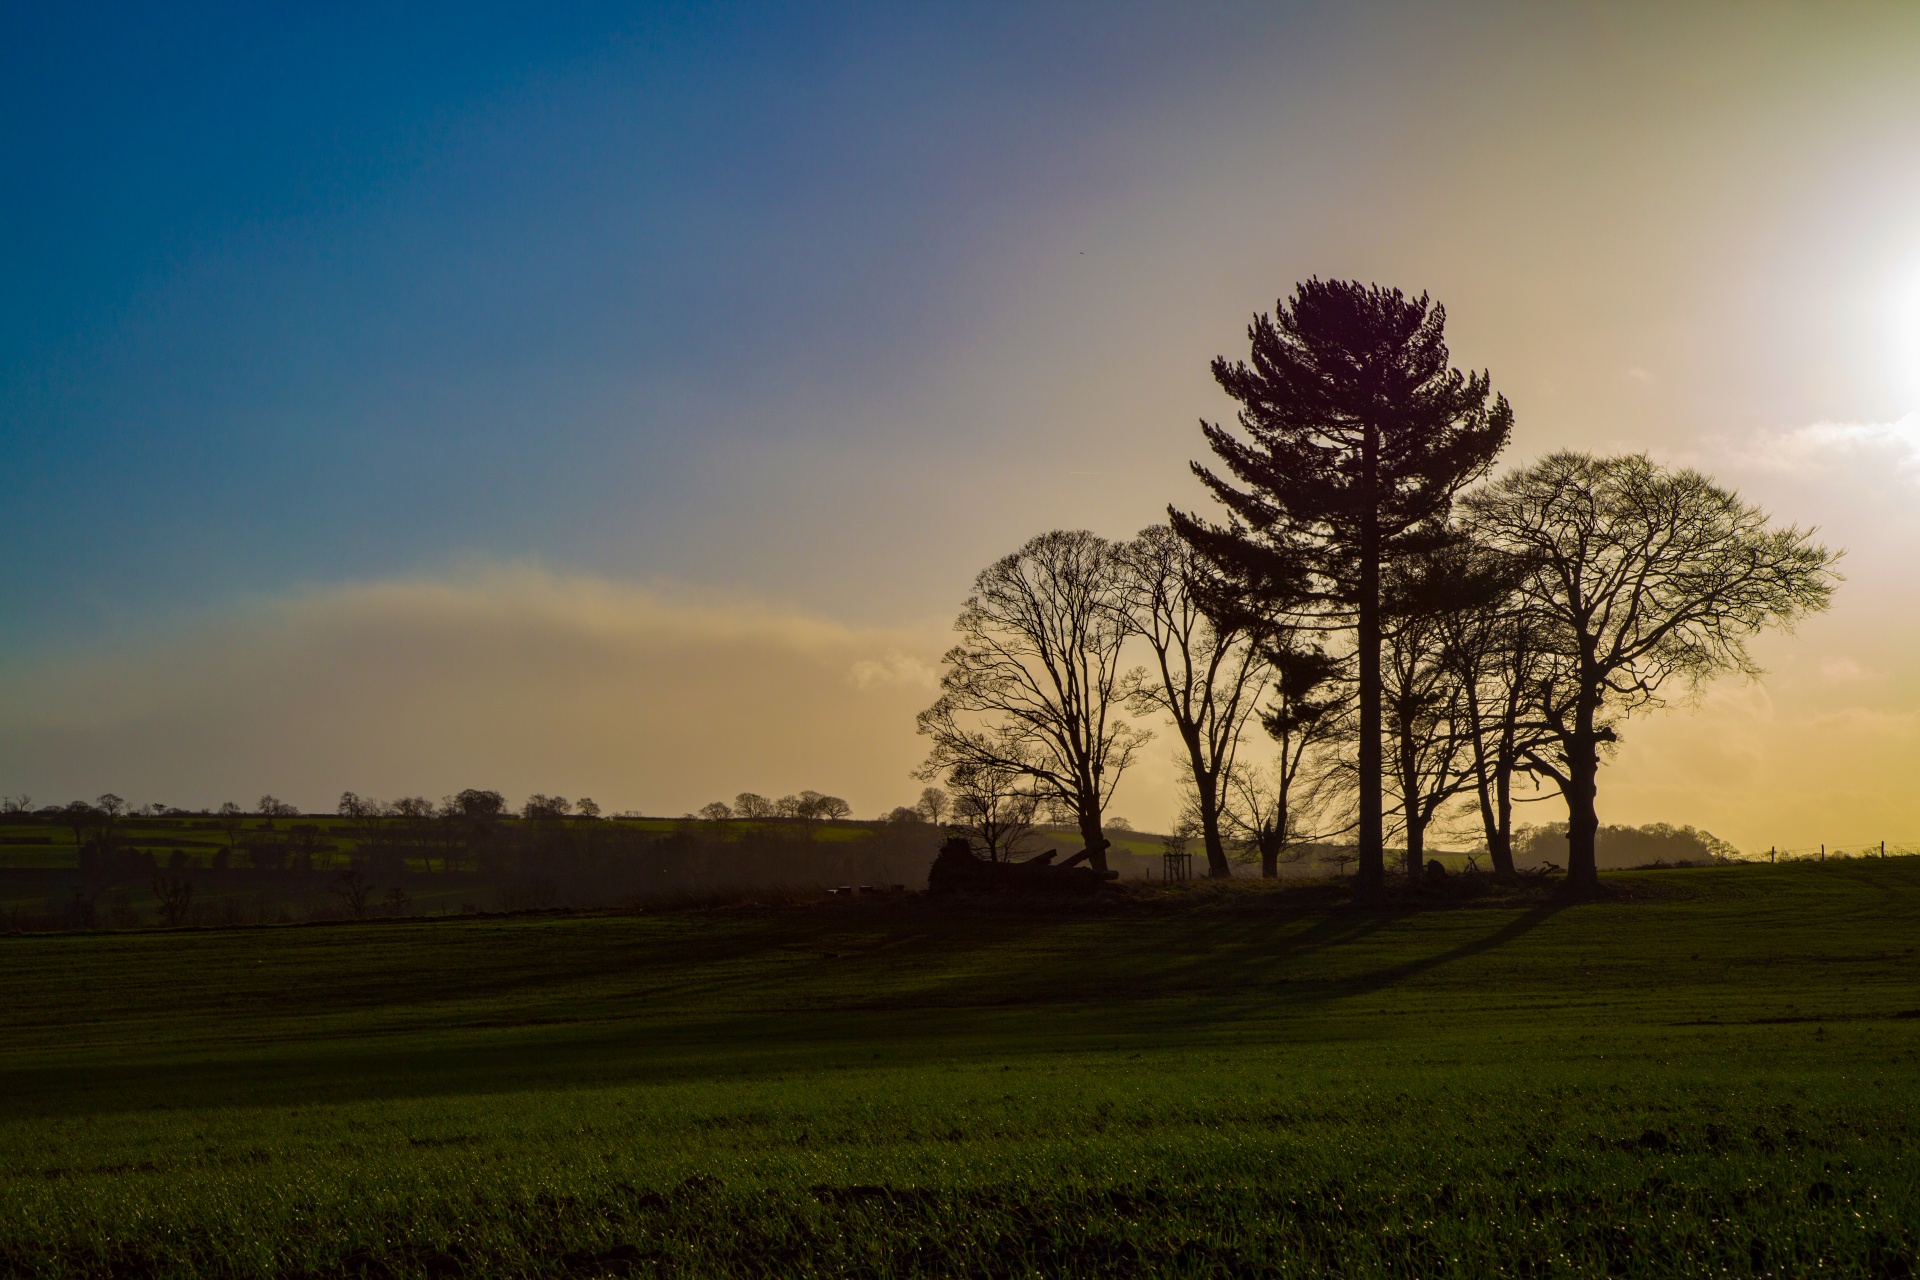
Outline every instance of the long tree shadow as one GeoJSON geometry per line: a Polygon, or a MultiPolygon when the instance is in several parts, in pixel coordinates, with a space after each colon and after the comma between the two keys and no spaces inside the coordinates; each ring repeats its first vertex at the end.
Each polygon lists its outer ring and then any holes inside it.
{"type": "Polygon", "coordinates": [[[1490,952],[1520,939],[1575,903],[1556,901],[1529,910],[1484,937],[1461,943],[1443,952],[1402,962],[1352,978],[1330,983],[1317,998],[1321,1001],[1373,993],[1452,963],[1490,952]]]}

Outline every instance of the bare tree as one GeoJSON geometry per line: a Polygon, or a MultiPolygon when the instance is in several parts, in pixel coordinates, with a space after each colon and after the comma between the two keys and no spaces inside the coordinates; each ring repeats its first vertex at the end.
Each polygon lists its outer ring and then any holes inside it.
{"type": "Polygon", "coordinates": [[[1461,684],[1463,699],[1459,726],[1469,745],[1473,790],[1486,846],[1495,875],[1510,877],[1515,874],[1514,843],[1515,780],[1534,777],[1525,755],[1546,746],[1547,736],[1529,707],[1545,671],[1545,657],[1536,625],[1519,602],[1512,583],[1497,583],[1480,607],[1451,611],[1440,618],[1445,650],[1461,684]]]}
{"type": "Polygon", "coordinates": [[[952,793],[952,826],[977,841],[992,861],[1008,861],[1032,831],[1038,803],[1029,777],[1022,771],[994,764],[959,765],[950,770],[949,787],[952,793]]]}
{"type": "Polygon", "coordinates": [[[239,836],[245,830],[246,817],[245,813],[238,804],[232,801],[222,803],[214,818],[229,841],[229,854],[236,852],[239,836]]]}
{"type": "Polygon", "coordinates": [[[184,923],[188,915],[194,890],[193,881],[177,868],[170,873],[154,872],[149,883],[165,923],[168,927],[177,927],[184,923]]]}
{"type": "Polygon", "coordinates": [[[1268,641],[1266,655],[1271,674],[1267,701],[1259,712],[1262,726],[1277,748],[1274,758],[1263,764],[1238,762],[1228,776],[1227,819],[1260,857],[1263,878],[1273,878],[1292,845],[1311,836],[1305,829],[1305,817],[1319,809],[1325,783],[1330,780],[1328,750],[1341,738],[1347,700],[1340,686],[1342,663],[1316,646],[1302,643],[1297,634],[1287,633],[1268,641]]]}
{"type": "Polygon", "coordinates": [[[726,802],[716,801],[703,806],[698,812],[698,816],[705,820],[712,822],[718,822],[728,820],[734,817],[734,810],[726,802]]]}
{"type": "Polygon", "coordinates": [[[1227,877],[1232,874],[1222,833],[1227,781],[1268,670],[1254,617],[1241,610],[1218,607],[1220,592],[1209,580],[1206,560],[1168,526],[1151,526],[1119,550],[1126,572],[1121,581],[1129,606],[1122,615],[1151,651],[1155,666],[1130,689],[1130,706],[1137,714],[1166,713],[1180,738],[1192,780],[1194,813],[1211,877],[1227,877]]]}
{"type": "Polygon", "coordinates": [[[62,807],[59,812],[62,823],[72,832],[76,849],[84,845],[88,834],[105,826],[110,819],[103,809],[82,800],[75,800],[62,807]]]}
{"type": "Polygon", "coordinates": [[[950,806],[950,796],[944,789],[928,785],[921,792],[914,810],[927,822],[937,826],[944,820],[950,806]]]}
{"type": "Polygon", "coordinates": [[[522,820],[533,822],[557,822],[566,817],[572,810],[572,804],[564,797],[534,793],[523,803],[522,820]]]}
{"type": "Polygon", "coordinates": [[[396,800],[391,806],[391,815],[398,820],[405,844],[413,850],[428,870],[432,870],[432,859],[437,844],[441,846],[441,871],[447,870],[447,855],[444,843],[436,839],[438,827],[437,809],[428,798],[415,796],[396,800]]]}
{"type": "Polygon", "coordinates": [[[1535,709],[1552,745],[1527,751],[1528,764],[1556,781],[1569,806],[1568,882],[1575,892],[1596,887],[1597,779],[1602,748],[1616,740],[1619,722],[1639,710],[1660,705],[1670,685],[1692,694],[1718,673],[1761,674],[1746,645],[1749,636],[1768,627],[1789,627],[1800,617],[1826,608],[1837,583],[1836,555],[1812,540],[1814,531],[1772,524],[1764,512],[1696,471],[1664,468],[1643,454],[1603,458],[1564,450],[1507,475],[1467,501],[1481,535],[1520,566],[1520,599],[1541,629],[1548,666],[1535,709]]]}
{"type": "Polygon", "coordinates": [[[1395,797],[1404,848],[1404,869],[1409,878],[1419,878],[1426,862],[1426,834],[1445,805],[1472,786],[1471,747],[1466,730],[1466,687],[1444,646],[1440,619],[1432,615],[1397,618],[1387,629],[1381,662],[1383,719],[1391,748],[1389,779],[1395,797]]]}
{"type": "Polygon", "coordinates": [[[956,623],[962,640],[945,654],[940,698],[918,717],[919,731],[932,739],[932,748],[918,775],[926,779],[959,767],[1001,767],[1026,775],[1036,787],[1070,807],[1092,865],[1106,870],[1102,813],[1134,753],[1149,736],[1119,715],[1129,687],[1121,653],[1130,631],[1116,584],[1122,569],[1111,543],[1085,531],[1055,531],[1037,537],[980,573],[956,623]]]}
{"type": "Polygon", "coordinates": [[[268,829],[272,829],[277,818],[298,816],[299,812],[296,806],[279,800],[268,793],[262,796],[257,803],[256,812],[266,820],[265,824],[268,829]]]}
{"type": "Polygon", "coordinates": [[[733,807],[737,816],[744,819],[764,820],[776,816],[776,807],[774,802],[759,794],[747,792],[737,794],[733,807]]]}
{"type": "Polygon", "coordinates": [[[354,919],[363,919],[367,916],[373,886],[359,869],[350,867],[337,873],[331,890],[341,901],[343,906],[354,919]]]}

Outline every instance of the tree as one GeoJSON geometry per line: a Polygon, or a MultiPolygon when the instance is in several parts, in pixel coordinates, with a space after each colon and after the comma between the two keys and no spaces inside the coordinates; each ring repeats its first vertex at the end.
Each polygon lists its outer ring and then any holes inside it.
{"type": "Polygon", "coordinates": [[[1484,552],[1457,530],[1437,531],[1431,552],[1405,558],[1389,568],[1383,584],[1383,616],[1387,618],[1382,677],[1383,718],[1393,747],[1390,773],[1398,799],[1408,877],[1419,877],[1424,869],[1426,834],[1446,804],[1475,786],[1473,694],[1452,643],[1463,619],[1476,618],[1498,609],[1511,595],[1512,583],[1503,561],[1484,552]]]}
{"type": "Polygon", "coordinates": [[[817,820],[842,820],[848,818],[852,811],[850,803],[842,798],[830,795],[818,795],[811,804],[811,816],[817,820]]]}
{"type": "Polygon", "coordinates": [[[929,786],[922,789],[915,810],[926,822],[937,826],[941,824],[947,813],[950,806],[950,797],[948,792],[941,788],[929,786]]]}
{"type": "MultiPolygon", "coordinates": [[[[1450,611],[1440,619],[1446,655],[1460,682],[1463,697],[1460,727],[1468,743],[1474,795],[1493,872],[1502,877],[1514,876],[1514,783],[1518,776],[1531,775],[1525,756],[1547,742],[1529,707],[1543,673],[1544,660],[1536,625],[1518,601],[1515,582],[1494,580],[1494,589],[1479,607],[1450,611]]],[[[1486,557],[1484,548],[1474,547],[1470,554],[1486,557]]]]}
{"type": "Polygon", "coordinates": [[[1346,700],[1339,689],[1342,664],[1316,646],[1303,643],[1297,633],[1284,633],[1267,641],[1265,658],[1271,673],[1267,702],[1259,711],[1260,722],[1277,749],[1275,757],[1265,768],[1238,762],[1228,776],[1229,794],[1226,816],[1259,855],[1264,879],[1278,876],[1278,864],[1290,845],[1300,840],[1304,789],[1310,802],[1316,796],[1323,751],[1338,738],[1346,700]]]}
{"type": "Polygon", "coordinates": [[[504,796],[497,791],[469,788],[444,799],[439,814],[446,845],[443,851],[443,869],[454,849],[463,850],[470,861],[477,863],[483,853],[490,851],[498,838],[500,820],[508,811],[504,796]]]}
{"type": "Polygon", "coordinates": [[[266,825],[270,830],[276,818],[299,816],[299,811],[296,806],[279,800],[268,793],[262,796],[257,803],[256,810],[266,821],[266,825]]]}
{"type": "Polygon", "coordinates": [[[1450,367],[1442,306],[1381,287],[1314,279],[1250,324],[1251,363],[1214,360],[1214,379],[1239,404],[1238,423],[1247,440],[1217,424],[1201,423],[1210,447],[1241,488],[1196,461],[1193,471],[1230,513],[1223,527],[1172,510],[1173,527],[1249,593],[1290,607],[1301,600],[1315,602],[1334,623],[1355,629],[1358,724],[1357,794],[1360,893],[1372,897],[1384,891],[1380,653],[1382,566],[1425,549],[1456,495],[1488,469],[1510,434],[1512,414],[1504,397],[1492,398],[1487,374],[1466,375],[1450,367]]]}
{"type": "Polygon", "coordinates": [[[97,809],[104,814],[109,825],[116,820],[127,808],[127,802],[117,795],[109,792],[98,797],[95,802],[97,809]]]}
{"type": "Polygon", "coordinates": [[[352,918],[363,919],[367,914],[373,886],[358,868],[349,868],[338,872],[332,886],[332,890],[352,918]]]}
{"type": "MultiPolygon", "coordinates": [[[[402,797],[392,803],[391,814],[398,820],[405,844],[415,851],[430,872],[433,858],[438,810],[427,797],[402,797]]],[[[443,844],[441,848],[441,871],[447,870],[447,847],[443,844]]]]}
{"type": "Polygon", "coordinates": [[[566,798],[535,793],[523,804],[522,819],[531,822],[558,822],[571,812],[572,805],[566,798]]]}
{"type": "Polygon", "coordinates": [[[489,822],[497,820],[507,812],[506,800],[498,791],[475,789],[466,789],[443,802],[462,818],[472,821],[489,822]]]}
{"type": "Polygon", "coordinates": [[[194,890],[194,883],[176,866],[169,875],[155,871],[150,880],[151,888],[167,927],[177,927],[184,923],[188,915],[194,890]]]}
{"type": "Polygon", "coordinates": [[[918,717],[919,731],[932,739],[932,748],[918,775],[927,779],[957,767],[1012,769],[1070,808],[1093,866],[1106,870],[1102,812],[1137,749],[1149,736],[1118,715],[1129,688],[1120,660],[1130,630],[1116,585],[1123,568],[1111,543],[1085,531],[1055,531],[1038,536],[981,572],[956,622],[962,640],[945,654],[940,698],[918,717]]]}
{"type": "Polygon", "coordinates": [[[733,809],[724,802],[716,801],[703,806],[698,812],[698,816],[705,820],[712,822],[718,822],[731,819],[734,815],[733,809]]]}
{"type": "Polygon", "coordinates": [[[222,803],[214,818],[229,841],[229,853],[237,851],[238,838],[245,827],[246,819],[245,813],[238,804],[232,801],[222,803]]]}
{"type": "Polygon", "coordinates": [[[1515,564],[1522,605],[1540,627],[1546,667],[1533,708],[1548,744],[1527,751],[1528,764],[1555,781],[1568,805],[1568,885],[1576,893],[1596,888],[1597,782],[1601,749],[1617,740],[1618,724],[1638,711],[1660,705],[1669,686],[1693,695],[1713,676],[1729,672],[1755,679],[1761,672],[1747,648],[1748,637],[1768,627],[1790,628],[1797,618],[1826,609],[1839,578],[1833,567],[1838,557],[1797,526],[1774,526],[1763,511],[1691,469],[1667,469],[1643,454],[1604,457],[1563,450],[1509,474],[1469,499],[1467,507],[1483,537],[1515,564]]]}
{"type": "Polygon", "coordinates": [[[1120,550],[1127,572],[1122,582],[1129,606],[1122,615],[1147,645],[1156,663],[1147,678],[1134,684],[1130,700],[1136,713],[1165,712],[1182,741],[1192,783],[1194,811],[1211,878],[1232,875],[1222,832],[1227,782],[1268,669],[1259,642],[1260,623],[1249,612],[1224,608],[1203,558],[1168,526],[1151,526],[1120,550]]]}
{"type": "Polygon", "coordinates": [[[1383,722],[1393,749],[1388,773],[1396,796],[1404,848],[1404,869],[1409,878],[1419,878],[1425,866],[1425,836],[1442,808],[1472,785],[1471,750],[1464,730],[1466,690],[1445,650],[1439,619],[1429,614],[1401,618],[1387,630],[1382,666],[1383,722]]]}
{"type": "Polygon", "coordinates": [[[742,792],[737,795],[734,804],[734,809],[737,816],[744,819],[764,820],[776,816],[776,805],[766,797],[750,792],[742,792]]]}
{"type": "Polygon", "coordinates": [[[62,807],[59,811],[62,822],[73,833],[76,850],[83,846],[89,833],[106,826],[111,819],[106,811],[85,801],[75,800],[62,807]]]}
{"type": "Polygon", "coordinates": [[[574,807],[576,815],[580,818],[591,821],[599,818],[602,811],[600,806],[591,798],[583,797],[576,802],[574,807]]]}
{"type": "Polygon", "coordinates": [[[980,843],[991,861],[1008,861],[1032,831],[1037,805],[1030,778],[1021,770],[991,763],[958,765],[949,772],[949,785],[952,795],[952,826],[980,843]]]}

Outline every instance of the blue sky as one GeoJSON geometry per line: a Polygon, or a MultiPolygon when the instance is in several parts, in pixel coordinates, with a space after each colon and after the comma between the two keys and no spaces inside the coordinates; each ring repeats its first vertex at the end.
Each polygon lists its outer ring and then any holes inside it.
{"type": "Polygon", "coordinates": [[[1232,22],[1200,29],[1166,12],[856,9],[571,7],[564,14],[462,5],[13,10],[1,109],[12,198],[0,213],[6,307],[0,313],[0,450],[14,498],[0,510],[0,589],[32,606],[7,613],[5,645],[56,642],[106,624],[293,582],[379,575],[475,554],[544,557],[643,574],[674,571],[683,561],[622,537],[689,500],[726,453],[796,431],[853,385],[876,391],[908,383],[971,322],[965,275],[1064,186],[1096,193],[1124,168],[1115,135],[1234,56],[1232,22]]]}

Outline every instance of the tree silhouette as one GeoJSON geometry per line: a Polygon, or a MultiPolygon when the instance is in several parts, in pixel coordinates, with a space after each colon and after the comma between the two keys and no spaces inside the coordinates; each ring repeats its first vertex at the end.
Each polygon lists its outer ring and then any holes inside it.
{"type": "Polygon", "coordinates": [[[1311,600],[1334,621],[1354,627],[1357,654],[1359,891],[1373,897],[1384,889],[1380,667],[1382,565],[1427,547],[1456,494],[1486,471],[1510,435],[1512,416],[1504,397],[1492,397],[1487,374],[1468,375],[1450,367],[1442,306],[1381,287],[1313,279],[1249,326],[1250,362],[1215,359],[1212,374],[1239,406],[1238,423],[1246,438],[1214,423],[1201,422],[1209,445],[1233,479],[1228,481],[1197,461],[1192,470],[1230,513],[1224,527],[1172,510],[1173,526],[1252,595],[1286,601],[1311,600]]]}
{"type": "Polygon", "coordinates": [[[978,841],[991,861],[1008,861],[1032,830],[1037,807],[1030,780],[1023,772],[991,763],[959,765],[950,771],[953,827],[978,841]]]}
{"type": "Polygon", "coordinates": [[[1275,757],[1263,767],[1240,763],[1230,772],[1228,816],[1260,857],[1263,878],[1277,877],[1279,862],[1290,846],[1302,839],[1303,810],[1319,810],[1326,773],[1325,750],[1340,737],[1346,700],[1342,695],[1341,663],[1318,647],[1304,642],[1297,633],[1286,631],[1266,642],[1264,655],[1271,673],[1266,702],[1258,712],[1262,726],[1277,748],[1275,757]]]}
{"type": "Polygon", "coordinates": [[[1528,763],[1557,783],[1568,804],[1568,884],[1576,893],[1597,887],[1597,780],[1601,749],[1616,740],[1618,723],[1638,710],[1659,705],[1669,684],[1691,693],[1718,673],[1760,674],[1745,644],[1751,634],[1827,608],[1837,580],[1835,556],[1798,526],[1773,526],[1764,512],[1696,471],[1666,469],[1642,454],[1606,458],[1563,450],[1510,474],[1470,498],[1466,506],[1483,538],[1512,559],[1518,572],[1520,601],[1539,625],[1546,665],[1533,700],[1547,743],[1527,752],[1528,763]]]}
{"type": "Polygon", "coordinates": [[[950,806],[950,797],[946,791],[938,787],[929,786],[922,789],[914,810],[929,823],[938,826],[944,819],[950,806]]]}
{"type": "Polygon", "coordinates": [[[1122,582],[1130,606],[1123,615],[1152,652],[1154,663],[1129,699],[1136,714],[1166,713],[1181,740],[1189,767],[1194,814],[1212,878],[1231,876],[1222,830],[1228,785],[1248,721],[1253,714],[1268,667],[1261,650],[1258,618],[1243,611],[1208,608],[1211,587],[1205,562],[1190,544],[1163,525],[1150,527],[1119,550],[1127,571],[1122,582]]]}
{"type": "Polygon", "coordinates": [[[1473,793],[1493,870],[1497,876],[1512,877],[1516,870],[1513,851],[1515,780],[1534,773],[1526,763],[1527,754],[1545,745],[1547,739],[1530,706],[1546,669],[1540,628],[1519,596],[1513,566],[1481,544],[1471,527],[1459,553],[1475,562],[1468,570],[1488,588],[1477,605],[1445,611],[1438,619],[1446,660],[1460,682],[1462,698],[1459,728],[1467,741],[1473,793]]]}
{"type": "Polygon", "coordinates": [[[940,698],[918,717],[919,731],[934,743],[918,775],[927,779],[958,766],[1008,768],[1032,778],[1037,788],[1072,811],[1092,865],[1106,871],[1102,812],[1137,748],[1148,737],[1118,714],[1128,688],[1120,657],[1129,632],[1116,586],[1122,569],[1112,544],[1086,531],[1056,531],[1038,536],[980,573],[955,625],[962,638],[945,656],[940,698]]]}
{"type": "Polygon", "coordinates": [[[762,820],[774,817],[776,813],[776,807],[773,801],[757,793],[744,792],[737,794],[733,807],[735,814],[742,819],[762,820]]]}

